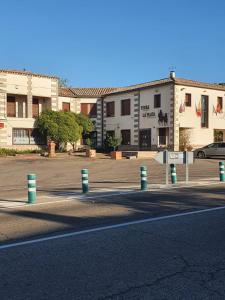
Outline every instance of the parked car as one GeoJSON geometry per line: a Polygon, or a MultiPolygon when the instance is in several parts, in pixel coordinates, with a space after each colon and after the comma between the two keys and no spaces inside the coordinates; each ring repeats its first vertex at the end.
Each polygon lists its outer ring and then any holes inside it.
{"type": "Polygon", "coordinates": [[[218,156],[225,156],[225,142],[215,142],[198,149],[194,150],[194,156],[198,158],[204,158],[218,156]]]}

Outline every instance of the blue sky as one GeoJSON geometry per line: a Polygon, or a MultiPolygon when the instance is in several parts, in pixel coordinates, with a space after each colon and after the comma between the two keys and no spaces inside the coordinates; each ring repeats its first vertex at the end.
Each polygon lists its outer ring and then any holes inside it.
{"type": "Polygon", "coordinates": [[[23,0],[1,1],[0,34],[0,68],[19,69],[25,69],[37,72],[56,75],[68,79],[71,86],[89,87],[102,86],[123,86],[167,77],[171,66],[175,66],[177,76],[192,79],[213,82],[225,82],[225,1],[221,0],[210,1],[206,0],[169,0],[104,0],[44,0],[31,1],[23,0]]]}

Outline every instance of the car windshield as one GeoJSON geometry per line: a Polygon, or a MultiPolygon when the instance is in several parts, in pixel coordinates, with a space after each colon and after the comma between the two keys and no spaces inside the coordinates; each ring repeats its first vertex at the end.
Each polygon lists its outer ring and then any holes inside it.
{"type": "Polygon", "coordinates": [[[212,148],[217,146],[215,145],[217,144],[214,143],[210,144],[204,147],[207,148],[212,148]]]}

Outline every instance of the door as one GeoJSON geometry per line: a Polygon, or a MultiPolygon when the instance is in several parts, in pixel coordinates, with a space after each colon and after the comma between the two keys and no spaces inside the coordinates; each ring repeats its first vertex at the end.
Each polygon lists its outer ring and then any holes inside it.
{"type": "Polygon", "coordinates": [[[151,129],[143,129],[139,131],[139,146],[140,150],[151,150],[151,129]]]}

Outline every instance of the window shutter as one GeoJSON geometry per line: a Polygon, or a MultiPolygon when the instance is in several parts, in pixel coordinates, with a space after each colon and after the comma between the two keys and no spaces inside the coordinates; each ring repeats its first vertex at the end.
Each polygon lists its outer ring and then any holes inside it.
{"type": "Polygon", "coordinates": [[[16,108],[15,97],[9,96],[7,98],[7,116],[10,117],[16,117],[16,108]]]}

